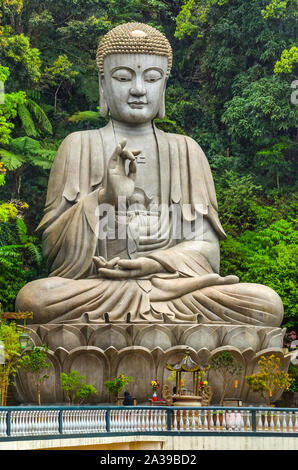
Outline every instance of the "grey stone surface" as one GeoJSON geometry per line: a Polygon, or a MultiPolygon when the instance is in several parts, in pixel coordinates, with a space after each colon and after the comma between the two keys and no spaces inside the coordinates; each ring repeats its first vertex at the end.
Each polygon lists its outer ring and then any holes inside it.
{"type": "MultiPolygon", "coordinates": [[[[223,351],[230,351],[236,359],[242,363],[243,369],[241,376],[237,378],[239,387],[236,389],[232,380],[227,393],[228,398],[240,399],[245,402],[262,403],[262,397],[249,391],[244,379],[245,375],[249,375],[258,371],[257,363],[261,356],[274,354],[281,358],[281,369],[287,370],[291,357],[291,353],[284,356],[282,347],[285,330],[278,328],[216,324],[210,325],[168,324],[158,325],[140,324],[138,325],[125,323],[116,325],[81,324],[73,325],[31,325],[29,331],[33,342],[37,345],[48,344],[49,348],[48,358],[54,366],[49,369],[50,378],[42,386],[43,403],[63,402],[64,399],[60,383],[60,373],[75,369],[87,377],[87,381],[95,386],[99,393],[91,399],[91,403],[104,403],[114,400],[108,394],[103,382],[120,374],[131,375],[135,381],[127,387],[140,404],[148,401],[152,393],[150,383],[152,379],[158,378],[162,385],[166,383],[171,387],[175,384],[169,381],[170,372],[164,367],[168,363],[176,363],[184,357],[186,346],[190,349],[192,359],[206,366],[215,355],[223,351]],[[56,337],[60,337],[61,343],[57,346],[56,337]],[[77,346],[79,342],[83,346],[77,346]]],[[[16,379],[16,397],[21,402],[34,402],[36,398],[31,375],[19,370],[16,379]]],[[[211,368],[206,377],[213,390],[213,402],[218,403],[222,384],[220,379],[211,368]]],[[[192,374],[184,374],[185,387],[192,391],[192,374]]],[[[278,400],[280,393],[273,398],[278,400]]]]}

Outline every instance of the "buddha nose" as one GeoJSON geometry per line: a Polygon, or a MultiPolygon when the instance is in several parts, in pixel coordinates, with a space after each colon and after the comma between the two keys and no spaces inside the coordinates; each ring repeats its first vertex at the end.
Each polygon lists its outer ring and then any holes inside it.
{"type": "Polygon", "coordinates": [[[146,89],[144,85],[141,81],[137,81],[134,85],[130,90],[130,93],[131,95],[139,97],[145,95],[146,93],[146,89]]]}

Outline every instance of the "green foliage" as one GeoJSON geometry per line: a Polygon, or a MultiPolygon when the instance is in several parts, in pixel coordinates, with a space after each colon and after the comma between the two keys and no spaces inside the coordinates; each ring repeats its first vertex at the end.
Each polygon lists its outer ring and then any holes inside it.
{"type": "Polygon", "coordinates": [[[217,374],[221,375],[223,382],[221,390],[222,391],[220,399],[220,406],[223,406],[223,403],[230,380],[234,377],[238,376],[242,371],[243,367],[241,363],[235,359],[231,352],[227,351],[224,351],[213,358],[210,362],[210,366],[217,374]]]}
{"type": "Polygon", "coordinates": [[[69,117],[69,121],[75,123],[88,121],[89,122],[98,122],[100,118],[100,116],[99,112],[91,111],[92,110],[88,110],[86,111],[79,111],[77,112],[73,115],[69,117]]]}
{"type": "Polygon", "coordinates": [[[1,321],[0,317],[0,339],[3,343],[5,350],[5,364],[1,366],[0,383],[0,390],[1,406],[6,406],[7,394],[8,386],[12,383],[17,371],[19,364],[18,364],[20,357],[20,346],[19,339],[22,329],[14,322],[1,321]]]}
{"type": "Polygon", "coordinates": [[[289,74],[293,72],[293,66],[298,63],[298,49],[295,45],[288,50],[286,49],[282,52],[280,60],[275,63],[274,69],[274,73],[284,73],[289,74]]]}
{"type": "Polygon", "coordinates": [[[294,128],[298,123],[298,111],[290,102],[289,84],[278,76],[262,77],[243,88],[241,94],[234,97],[229,101],[225,103],[225,111],[222,116],[222,122],[227,125],[228,132],[235,137],[244,138],[251,140],[262,138],[266,135],[273,136],[279,132],[294,128]]]}
{"type": "Polygon", "coordinates": [[[288,391],[296,393],[298,392],[298,366],[291,363],[289,367],[288,371],[290,378],[291,381],[288,391]]]}
{"type": "Polygon", "coordinates": [[[31,351],[21,356],[18,366],[21,367],[26,371],[32,374],[35,382],[38,400],[38,404],[41,405],[41,385],[43,381],[49,378],[49,376],[46,372],[48,368],[52,367],[52,363],[47,361],[48,346],[44,345],[40,347],[34,345],[31,351]]]}
{"type": "Polygon", "coordinates": [[[127,385],[133,381],[133,378],[130,376],[126,376],[123,374],[119,374],[117,377],[111,380],[104,382],[105,386],[106,386],[110,393],[114,394],[117,400],[118,395],[126,386],[127,385]]]}
{"type": "MultiPolygon", "coordinates": [[[[11,203],[4,203],[0,205],[0,222],[7,222],[9,219],[14,218],[16,217],[18,212],[15,206],[11,203]]],[[[1,226],[0,229],[1,231],[1,226]]]]}
{"type": "Polygon", "coordinates": [[[44,73],[44,81],[55,88],[54,99],[54,108],[56,111],[57,105],[57,101],[58,93],[62,85],[67,82],[73,83],[75,76],[79,73],[73,69],[73,65],[68,59],[67,55],[63,54],[58,57],[53,63],[53,65],[45,68],[44,73]]]}
{"type": "Polygon", "coordinates": [[[253,391],[261,394],[266,401],[267,404],[270,405],[272,397],[274,393],[281,389],[285,388],[289,388],[291,382],[290,377],[288,373],[280,370],[280,358],[274,355],[268,356],[262,356],[258,363],[260,369],[259,373],[250,375],[245,377],[246,381],[248,385],[253,391]]]}
{"type": "Polygon", "coordinates": [[[31,46],[29,37],[24,35],[23,33],[16,35],[11,26],[6,25],[2,27],[0,24],[0,59],[1,63],[7,63],[8,66],[11,67],[14,75],[17,70],[21,69],[21,75],[34,82],[37,82],[40,78],[41,75],[40,70],[41,63],[40,52],[37,48],[32,48],[31,46]]]}
{"type": "Polygon", "coordinates": [[[221,220],[224,228],[230,236],[234,236],[238,234],[242,231],[254,227],[256,216],[253,203],[256,199],[261,190],[261,186],[256,184],[253,176],[249,174],[247,175],[241,176],[234,170],[224,170],[222,174],[217,180],[216,188],[221,220]]]}
{"type": "Polygon", "coordinates": [[[196,32],[197,37],[203,36],[204,30],[204,25],[207,21],[208,14],[214,5],[215,6],[220,7],[230,0],[202,0],[198,1],[194,0],[189,0],[184,3],[181,10],[176,19],[176,28],[175,35],[178,39],[182,39],[185,36],[189,36],[196,32]]]}
{"type": "MultiPolygon", "coordinates": [[[[23,286],[29,278],[32,266],[40,266],[42,262],[41,250],[37,242],[37,237],[29,234],[25,222],[19,216],[15,216],[11,221],[4,220],[0,225],[0,301],[7,311],[14,311],[14,304],[17,293],[23,286]]],[[[0,215],[1,213],[1,204],[0,206],[0,215]]]]}
{"type": "Polygon", "coordinates": [[[239,276],[241,282],[251,282],[264,284],[273,289],[279,294],[283,302],[286,316],[285,326],[293,326],[297,321],[297,273],[298,252],[297,243],[297,232],[294,221],[289,221],[281,219],[273,223],[267,228],[256,231],[247,230],[237,238],[228,237],[227,240],[223,241],[221,247],[222,258],[221,265],[221,274],[226,275],[232,273],[239,276]]]}
{"type": "Polygon", "coordinates": [[[282,17],[286,16],[288,7],[292,5],[297,7],[297,1],[295,0],[271,0],[265,9],[261,10],[261,12],[264,18],[269,19],[278,19],[282,17]]]}
{"type": "Polygon", "coordinates": [[[8,170],[14,170],[20,167],[24,164],[29,164],[38,166],[44,169],[50,169],[55,156],[56,152],[51,149],[44,148],[39,141],[26,136],[14,139],[4,148],[0,148],[0,158],[8,170]]]}
{"type": "Polygon", "coordinates": [[[41,130],[43,130],[52,135],[52,125],[43,109],[36,102],[31,99],[27,98],[25,103],[18,104],[18,114],[23,126],[25,132],[27,136],[31,136],[36,137],[40,134],[41,130]],[[38,128],[34,122],[32,115],[33,115],[37,122],[38,128]]]}
{"type": "Polygon", "coordinates": [[[87,398],[92,395],[98,393],[96,389],[93,385],[86,383],[86,378],[84,375],[80,375],[78,371],[73,370],[68,374],[62,372],[60,376],[62,387],[65,393],[67,400],[70,404],[74,404],[76,400],[81,403],[87,398]]]}

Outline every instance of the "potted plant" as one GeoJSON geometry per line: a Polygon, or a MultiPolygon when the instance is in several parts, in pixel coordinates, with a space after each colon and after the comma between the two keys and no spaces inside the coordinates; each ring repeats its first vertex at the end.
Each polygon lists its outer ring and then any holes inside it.
{"type": "Polygon", "coordinates": [[[152,393],[152,399],[153,401],[157,401],[157,391],[159,390],[160,386],[160,382],[156,379],[151,381],[152,393]]]}
{"type": "Polygon", "coordinates": [[[125,376],[124,374],[120,374],[115,378],[111,380],[104,382],[104,383],[109,391],[111,393],[114,395],[116,404],[118,402],[119,394],[126,386],[127,384],[132,382],[133,378],[130,376],[125,376]]]}

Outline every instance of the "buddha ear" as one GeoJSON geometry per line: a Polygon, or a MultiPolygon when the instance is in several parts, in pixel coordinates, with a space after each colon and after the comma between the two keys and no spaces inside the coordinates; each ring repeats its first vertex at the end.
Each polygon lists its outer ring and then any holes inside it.
{"type": "Polygon", "coordinates": [[[107,117],[108,115],[109,110],[108,107],[103,88],[102,79],[100,72],[99,73],[98,75],[99,79],[99,106],[100,116],[103,117],[107,117]]]}
{"type": "Polygon", "coordinates": [[[160,119],[163,119],[165,116],[165,98],[166,86],[166,82],[164,88],[163,92],[160,106],[156,117],[160,119]]]}

